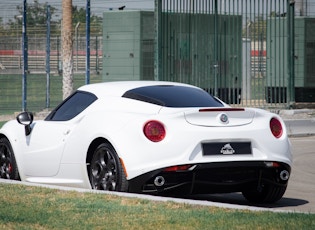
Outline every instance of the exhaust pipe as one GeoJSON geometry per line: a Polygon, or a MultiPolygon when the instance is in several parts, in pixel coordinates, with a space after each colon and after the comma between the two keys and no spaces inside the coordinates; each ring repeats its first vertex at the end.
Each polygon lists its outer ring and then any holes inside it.
{"type": "Polygon", "coordinates": [[[154,185],[158,187],[160,187],[164,185],[165,184],[165,180],[163,176],[157,176],[154,180],[154,185]]]}
{"type": "Polygon", "coordinates": [[[284,181],[287,181],[289,179],[290,175],[290,173],[286,170],[282,170],[280,173],[280,179],[284,181]]]}

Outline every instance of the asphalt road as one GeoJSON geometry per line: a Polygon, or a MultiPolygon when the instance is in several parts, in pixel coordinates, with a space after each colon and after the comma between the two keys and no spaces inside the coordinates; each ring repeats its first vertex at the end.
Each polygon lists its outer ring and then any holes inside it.
{"type": "Polygon", "coordinates": [[[278,203],[282,204],[285,209],[292,209],[301,211],[306,212],[310,212],[315,213],[315,153],[315,136],[308,137],[304,137],[290,138],[293,148],[293,167],[292,172],[287,191],[284,196],[283,200],[278,203]]]}
{"type": "MultiPolygon", "coordinates": [[[[286,192],[281,200],[274,204],[270,205],[263,205],[259,207],[268,208],[272,210],[287,210],[306,213],[315,213],[315,143],[315,136],[308,136],[306,137],[294,137],[290,138],[293,149],[293,165],[288,187],[286,192]]],[[[243,197],[241,193],[234,193],[232,194],[225,194],[205,195],[192,198],[196,199],[227,204],[251,206],[243,197]]]]}

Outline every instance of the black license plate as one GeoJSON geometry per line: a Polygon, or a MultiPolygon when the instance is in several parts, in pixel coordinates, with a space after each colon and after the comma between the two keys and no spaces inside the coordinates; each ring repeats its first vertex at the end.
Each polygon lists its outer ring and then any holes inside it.
{"type": "Polygon", "coordinates": [[[203,143],[202,146],[203,151],[203,155],[237,155],[248,154],[252,154],[252,151],[251,142],[218,142],[214,143],[203,143]]]}

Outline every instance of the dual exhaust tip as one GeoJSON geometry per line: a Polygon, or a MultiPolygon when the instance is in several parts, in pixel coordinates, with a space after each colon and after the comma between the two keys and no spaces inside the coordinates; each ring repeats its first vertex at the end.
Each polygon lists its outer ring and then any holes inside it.
{"type": "MultiPolygon", "coordinates": [[[[157,176],[154,180],[154,185],[158,187],[160,187],[164,186],[165,182],[166,182],[164,177],[162,176],[157,176]]],[[[289,179],[290,175],[290,173],[286,170],[282,170],[279,175],[280,179],[284,181],[287,181],[289,179]]]]}
{"type": "Polygon", "coordinates": [[[160,187],[164,185],[165,183],[165,178],[162,176],[157,176],[154,180],[154,185],[158,187],[160,187]]]}
{"type": "Polygon", "coordinates": [[[279,175],[281,180],[286,181],[289,179],[290,175],[290,173],[286,170],[282,170],[279,175]]]}

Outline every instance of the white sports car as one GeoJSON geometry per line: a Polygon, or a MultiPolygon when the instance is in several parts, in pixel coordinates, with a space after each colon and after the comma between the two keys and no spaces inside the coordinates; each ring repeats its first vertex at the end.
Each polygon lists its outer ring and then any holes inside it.
{"type": "Polygon", "coordinates": [[[0,132],[0,177],[37,183],[126,192],[172,195],[241,192],[249,202],[272,203],[280,199],[286,191],[292,163],[291,148],[284,123],[278,115],[263,110],[252,108],[233,108],[199,88],[186,84],[156,81],[130,81],[101,83],[82,86],[58,106],[43,120],[33,121],[33,115],[29,112],[22,112],[17,118],[4,124],[0,132]]]}

